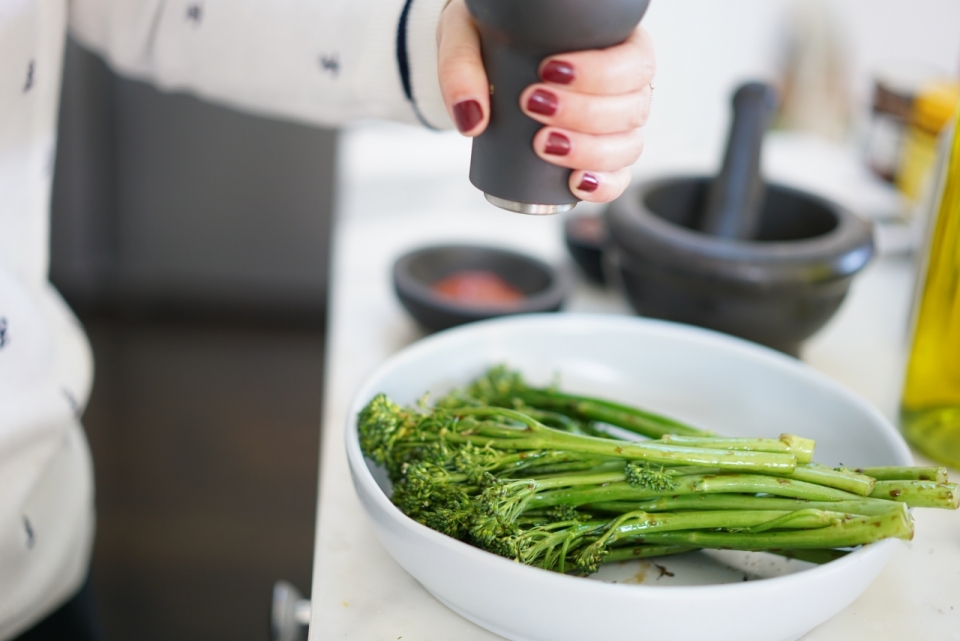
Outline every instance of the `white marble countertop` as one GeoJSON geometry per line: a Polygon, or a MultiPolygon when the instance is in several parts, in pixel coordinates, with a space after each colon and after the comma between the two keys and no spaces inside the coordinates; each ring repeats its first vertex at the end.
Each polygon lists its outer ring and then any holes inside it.
{"type": "MultiPolygon", "coordinates": [[[[376,539],[352,487],[342,441],[347,409],[362,381],[390,355],[423,336],[392,294],[389,271],[394,259],[409,249],[436,241],[472,241],[516,247],[554,263],[565,263],[559,219],[523,217],[493,209],[464,180],[432,182],[409,175],[393,186],[354,185],[342,202],[334,236],[318,512],[312,592],[311,640],[491,641],[500,638],[468,622],[437,602],[385,552],[376,539]]],[[[865,594],[837,616],[808,634],[804,641],[903,641],[919,639],[960,641],[960,514],[937,510],[917,510],[916,539],[901,546],[891,562],[865,594]]],[[[847,301],[830,324],[807,344],[803,356],[808,363],[854,389],[892,418],[896,410],[903,362],[904,338],[913,281],[911,264],[905,257],[876,260],[855,282],[847,301]]],[[[630,313],[618,295],[580,283],[566,306],[567,311],[630,313]]]]}

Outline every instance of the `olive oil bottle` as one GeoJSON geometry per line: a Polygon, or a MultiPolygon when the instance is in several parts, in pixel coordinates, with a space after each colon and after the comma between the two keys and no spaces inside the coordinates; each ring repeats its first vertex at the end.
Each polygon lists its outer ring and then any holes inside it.
{"type": "Polygon", "coordinates": [[[926,265],[918,282],[921,287],[917,301],[913,336],[901,406],[901,428],[909,443],[931,458],[955,468],[960,468],[960,117],[954,129],[952,142],[948,148],[939,201],[932,214],[927,244],[926,265]]]}

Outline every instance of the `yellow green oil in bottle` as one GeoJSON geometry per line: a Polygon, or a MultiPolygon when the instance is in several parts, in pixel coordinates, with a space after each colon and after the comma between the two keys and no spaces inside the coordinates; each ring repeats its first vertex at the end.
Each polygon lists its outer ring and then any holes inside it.
{"type": "Polygon", "coordinates": [[[941,194],[929,236],[925,274],[920,281],[921,287],[916,312],[913,341],[907,368],[901,408],[901,427],[908,442],[928,457],[955,468],[960,468],[960,123],[955,127],[943,179],[941,194]]]}

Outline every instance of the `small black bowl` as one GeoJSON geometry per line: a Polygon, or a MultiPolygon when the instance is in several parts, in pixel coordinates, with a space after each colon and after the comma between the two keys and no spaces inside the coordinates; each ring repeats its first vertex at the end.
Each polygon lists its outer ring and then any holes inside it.
{"type": "Polygon", "coordinates": [[[596,284],[602,285],[606,282],[603,266],[603,251],[609,237],[605,220],[602,215],[588,214],[570,216],[564,223],[564,238],[567,249],[586,278],[596,284]]]}
{"type": "Polygon", "coordinates": [[[569,290],[569,282],[565,275],[539,260],[513,251],[491,247],[464,245],[441,245],[418,249],[399,258],[394,265],[393,272],[394,287],[398,297],[409,313],[427,329],[435,331],[474,321],[516,314],[558,311],[569,290]],[[434,284],[451,275],[468,270],[492,272],[525,295],[517,304],[483,306],[466,304],[440,296],[431,288],[434,284]]]}

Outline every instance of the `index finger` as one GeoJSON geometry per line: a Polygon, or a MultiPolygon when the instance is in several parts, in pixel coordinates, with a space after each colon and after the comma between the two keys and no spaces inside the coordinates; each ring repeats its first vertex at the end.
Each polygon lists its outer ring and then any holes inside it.
{"type": "Polygon", "coordinates": [[[442,97],[452,119],[463,134],[471,136],[479,135],[486,127],[489,117],[489,84],[482,62],[480,38],[464,3],[457,0],[448,4],[441,17],[438,48],[438,71],[442,97]]]}
{"type": "Polygon", "coordinates": [[[546,83],[563,85],[573,91],[587,94],[604,95],[632,93],[645,87],[652,82],[656,69],[656,63],[652,40],[646,30],[639,26],[625,42],[606,49],[588,50],[550,56],[541,63],[539,70],[541,79],[546,83]]]}

